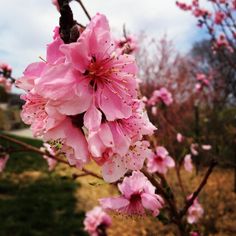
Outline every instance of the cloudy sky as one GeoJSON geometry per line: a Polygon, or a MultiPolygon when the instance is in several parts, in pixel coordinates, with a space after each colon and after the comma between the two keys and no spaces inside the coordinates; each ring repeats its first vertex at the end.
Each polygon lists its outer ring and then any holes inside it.
{"type": "MultiPolygon", "coordinates": [[[[13,75],[16,77],[20,76],[27,65],[32,62],[37,61],[39,56],[45,57],[45,45],[51,41],[52,31],[58,23],[59,14],[51,3],[51,0],[0,0],[0,61],[6,62],[12,66],[14,70],[13,75]]],[[[124,23],[131,33],[137,34],[143,30],[149,35],[153,37],[158,38],[165,34],[174,41],[178,49],[185,52],[190,48],[193,42],[199,40],[202,36],[196,26],[196,21],[189,13],[185,13],[179,10],[175,5],[175,0],[118,0],[83,0],[84,4],[92,16],[97,12],[104,13],[108,18],[112,29],[116,31],[121,30],[124,23]]],[[[88,22],[77,2],[73,2],[72,6],[76,19],[83,24],[89,23],[88,22]]]]}

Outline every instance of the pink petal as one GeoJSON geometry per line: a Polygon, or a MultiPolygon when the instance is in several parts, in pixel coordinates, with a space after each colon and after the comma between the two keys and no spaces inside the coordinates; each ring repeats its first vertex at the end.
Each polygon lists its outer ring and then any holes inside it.
{"type": "Polygon", "coordinates": [[[117,210],[121,208],[125,207],[129,205],[129,201],[123,197],[114,197],[112,198],[105,198],[99,199],[99,203],[101,204],[102,208],[106,209],[117,210]]]}
{"type": "Polygon", "coordinates": [[[102,167],[102,174],[105,181],[110,183],[119,180],[128,170],[128,168],[124,165],[126,164],[122,161],[122,157],[118,155],[116,155],[106,161],[102,167]]]}
{"type": "Polygon", "coordinates": [[[147,193],[142,193],[141,196],[142,205],[147,209],[153,212],[153,216],[157,216],[159,213],[160,211],[158,210],[164,206],[159,202],[155,196],[156,195],[152,195],[147,193]]]}
{"type": "Polygon", "coordinates": [[[97,98],[98,104],[100,108],[104,113],[108,121],[113,121],[117,119],[128,118],[130,117],[132,113],[132,109],[130,105],[125,104],[121,98],[115,94],[109,89],[108,89],[105,85],[103,89],[99,87],[98,93],[97,91],[98,97],[97,98]]]}
{"type": "Polygon", "coordinates": [[[96,108],[94,104],[90,106],[90,107],[87,111],[84,116],[84,126],[90,131],[98,130],[98,129],[101,124],[102,117],[102,113],[96,108]]]}

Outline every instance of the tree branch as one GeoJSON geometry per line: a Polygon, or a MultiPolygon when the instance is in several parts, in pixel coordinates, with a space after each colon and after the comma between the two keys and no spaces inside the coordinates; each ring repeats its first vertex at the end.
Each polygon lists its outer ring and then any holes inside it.
{"type": "Polygon", "coordinates": [[[91,21],[91,17],[88,12],[84,5],[83,4],[81,0],[74,0],[77,1],[79,3],[86,15],[89,20],[91,21]]]}
{"type": "Polygon", "coordinates": [[[208,179],[217,163],[215,160],[212,160],[212,161],[209,168],[208,169],[203,179],[198,187],[194,192],[192,195],[192,197],[187,201],[185,206],[184,207],[180,212],[179,215],[181,219],[184,215],[185,215],[189,208],[193,203],[194,201],[197,197],[203,188],[206,184],[208,179]]]}
{"type": "MultiPolygon", "coordinates": [[[[58,156],[54,156],[49,153],[46,153],[35,147],[29,144],[27,144],[14,138],[8,136],[3,134],[0,134],[0,138],[2,138],[3,139],[19,145],[25,148],[24,152],[25,151],[31,151],[37,153],[41,155],[45,155],[48,156],[53,159],[59,162],[67,165],[71,167],[73,167],[67,161],[63,159],[58,156]]],[[[80,169],[85,173],[87,174],[85,175],[90,175],[103,180],[103,178],[99,175],[85,168],[80,169]]],[[[21,151],[23,151],[22,149],[21,151]]]]}

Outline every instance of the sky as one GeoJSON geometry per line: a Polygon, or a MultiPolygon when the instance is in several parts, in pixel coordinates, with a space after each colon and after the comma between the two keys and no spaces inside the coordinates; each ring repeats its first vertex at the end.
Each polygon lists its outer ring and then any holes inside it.
{"type": "MultiPolygon", "coordinates": [[[[52,38],[52,32],[54,27],[58,25],[59,14],[50,0],[0,0],[0,61],[5,62],[11,65],[13,69],[13,76],[17,78],[22,75],[22,73],[28,64],[39,60],[39,56],[45,58],[46,44],[51,42],[52,38]]],[[[183,12],[176,7],[175,0],[82,0],[90,14],[92,16],[98,12],[106,15],[109,21],[112,30],[116,32],[121,31],[124,23],[129,32],[136,35],[143,31],[152,38],[159,38],[166,34],[175,44],[177,49],[183,52],[187,52],[191,47],[194,42],[202,38],[201,32],[196,26],[196,21],[190,13],[183,12]]],[[[76,20],[81,23],[87,24],[88,20],[77,2],[71,4],[76,20]]]]}

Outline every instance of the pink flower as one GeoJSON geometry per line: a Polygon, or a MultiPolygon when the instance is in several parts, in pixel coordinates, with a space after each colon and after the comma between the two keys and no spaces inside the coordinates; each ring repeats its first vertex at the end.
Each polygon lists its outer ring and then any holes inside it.
{"type": "Polygon", "coordinates": [[[185,11],[188,11],[192,9],[191,5],[187,5],[186,3],[182,3],[178,1],[176,1],[176,5],[181,9],[185,11]]]}
{"type": "Polygon", "coordinates": [[[204,144],[206,145],[201,145],[202,149],[205,150],[211,150],[213,148],[211,147],[213,146],[209,145],[204,144]]]}
{"type": "Polygon", "coordinates": [[[174,161],[169,155],[168,151],[162,146],[158,146],[154,155],[150,156],[147,160],[148,161],[147,164],[148,171],[151,173],[158,172],[164,174],[167,172],[168,168],[172,168],[175,166],[175,162],[174,161]]]}
{"type": "Polygon", "coordinates": [[[128,151],[124,156],[116,155],[110,156],[105,162],[102,167],[102,173],[105,181],[110,182],[114,182],[118,180],[129,170],[140,170],[143,166],[145,159],[148,158],[153,155],[152,151],[149,148],[149,142],[145,141],[139,141],[130,146],[130,147],[128,151]]]}
{"type": "Polygon", "coordinates": [[[81,131],[81,130],[73,126],[72,122],[69,118],[65,118],[60,124],[53,128],[47,131],[48,132],[44,134],[44,141],[46,141],[50,144],[53,149],[60,153],[64,153],[68,160],[70,164],[70,165],[74,165],[79,168],[80,168],[89,161],[89,159],[88,146],[84,136],[81,131]]]}
{"type": "Polygon", "coordinates": [[[50,101],[45,99],[39,95],[38,94],[34,94],[30,92],[31,93],[21,95],[21,99],[25,100],[27,102],[23,105],[23,109],[21,113],[21,117],[25,124],[31,125],[31,129],[33,132],[34,136],[41,136],[46,133],[46,132],[59,124],[65,117],[65,116],[61,114],[57,111],[57,107],[55,106],[55,102],[50,101]]]}
{"type": "Polygon", "coordinates": [[[121,54],[131,54],[135,52],[139,49],[136,38],[133,36],[127,36],[122,39],[118,40],[115,41],[117,47],[120,48],[121,52],[121,54]]]}
{"type": "MultiPolygon", "coordinates": [[[[54,169],[57,164],[57,160],[54,159],[47,155],[43,155],[43,158],[47,161],[48,165],[48,170],[51,171],[54,169]]],[[[46,143],[43,144],[44,147],[42,147],[39,149],[45,152],[47,152],[52,156],[56,156],[57,154],[56,150],[53,148],[52,148],[50,144],[46,143]]]]}
{"type": "Polygon", "coordinates": [[[104,198],[99,200],[101,205],[104,209],[113,210],[123,214],[130,215],[145,215],[145,210],[151,211],[153,216],[158,216],[160,209],[164,206],[164,201],[161,196],[155,194],[155,188],[149,181],[142,173],[138,171],[134,171],[131,176],[125,177],[122,183],[117,185],[122,195],[118,197],[104,198]]]}
{"type": "Polygon", "coordinates": [[[230,52],[232,52],[230,53],[234,52],[234,50],[230,45],[226,37],[223,33],[221,33],[216,40],[216,41],[213,46],[213,50],[215,51],[219,49],[225,48],[230,52]]]}
{"type": "Polygon", "coordinates": [[[191,154],[187,154],[186,156],[185,154],[184,161],[184,167],[186,171],[191,172],[192,172],[193,166],[191,156],[191,154]]]}
{"type": "Polygon", "coordinates": [[[86,216],[84,221],[85,231],[86,231],[92,236],[98,236],[105,235],[106,230],[110,225],[111,227],[112,220],[110,216],[105,212],[101,209],[103,208],[96,206],[98,207],[95,207],[91,210],[86,213],[86,216]]]}
{"type": "Polygon", "coordinates": [[[182,143],[184,139],[183,135],[181,133],[177,133],[177,134],[176,138],[179,143],[182,143]]]}
{"type": "Polygon", "coordinates": [[[160,88],[162,89],[156,90],[154,91],[151,98],[149,99],[148,104],[151,105],[155,105],[156,103],[161,101],[162,102],[167,106],[168,106],[173,102],[173,98],[171,93],[165,88],[160,88]]]}
{"type": "MultiPolygon", "coordinates": [[[[70,64],[70,70],[74,70],[74,74],[67,78],[71,83],[70,93],[75,97],[79,94],[86,93],[85,98],[80,103],[87,101],[87,106],[84,110],[90,113],[84,117],[88,129],[93,130],[98,128],[101,122],[102,112],[105,116],[106,120],[111,121],[130,117],[132,113],[132,99],[137,97],[137,83],[135,77],[137,70],[134,58],[129,55],[120,55],[116,51],[115,45],[111,38],[109,26],[106,17],[103,15],[97,14],[83,32],[80,36],[77,42],[61,46],[61,50],[65,53],[67,60],[70,64]]],[[[63,83],[64,78],[61,78],[61,82],[63,83]]],[[[47,79],[51,79],[52,75],[47,79]]]]}
{"type": "Polygon", "coordinates": [[[195,156],[197,156],[199,153],[197,149],[198,149],[199,145],[196,143],[192,143],[190,146],[191,153],[195,156]]]}
{"type": "Polygon", "coordinates": [[[209,86],[209,80],[205,74],[199,73],[201,74],[197,74],[196,79],[200,82],[202,82],[205,86],[209,86]]]}
{"type": "Polygon", "coordinates": [[[221,11],[217,11],[215,14],[215,16],[214,20],[215,24],[221,24],[222,22],[225,18],[225,14],[221,11]]]}
{"type": "Polygon", "coordinates": [[[0,157],[0,172],[1,172],[5,169],[7,161],[8,161],[9,157],[10,156],[6,154],[4,155],[1,154],[0,157]]]}
{"type": "MultiPolygon", "coordinates": [[[[188,211],[187,220],[189,224],[191,224],[196,223],[199,219],[200,218],[203,216],[204,212],[203,208],[202,207],[199,203],[197,199],[198,198],[196,198],[193,203],[189,208],[188,211]]],[[[191,198],[192,195],[191,194],[188,198],[188,199],[191,198]]]]}
{"type": "Polygon", "coordinates": [[[100,129],[94,132],[90,132],[87,139],[88,141],[89,149],[93,157],[95,157],[95,161],[100,161],[102,156],[104,157],[103,153],[112,150],[114,154],[118,154],[121,156],[125,155],[128,151],[130,146],[132,143],[142,139],[143,135],[150,135],[157,129],[150,122],[146,113],[143,109],[143,104],[138,102],[133,102],[133,114],[129,118],[125,119],[120,119],[116,121],[106,122],[100,125],[100,129]],[[96,159],[99,158],[100,160],[96,159]]]}

